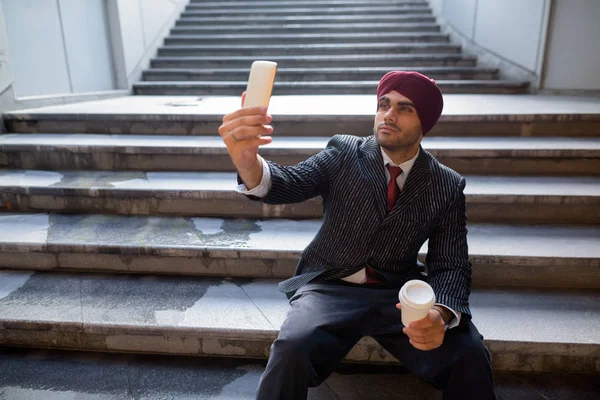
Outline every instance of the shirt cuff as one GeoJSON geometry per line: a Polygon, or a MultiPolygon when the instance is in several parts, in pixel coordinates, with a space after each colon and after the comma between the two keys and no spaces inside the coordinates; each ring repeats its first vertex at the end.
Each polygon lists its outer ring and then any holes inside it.
{"type": "Polygon", "coordinates": [[[258,156],[263,168],[263,173],[262,178],[260,184],[256,187],[250,190],[243,184],[241,184],[236,187],[236,191],[245,195],[249,195],[261,198],[266,196],[271,186],[271,173],[270,169],[268,165],[260,155],[258,156]]]}
{"type": "Polygon", "coordinates": [[[451,329],[459,325],[461,319],[462,313],[458,311],[456,311],[449,307],[439,303],[435,303],[435,305],[443,307],[450,311],[454,314],[455,318],[452,319],[448,325],[448,329],[451,329]]]}

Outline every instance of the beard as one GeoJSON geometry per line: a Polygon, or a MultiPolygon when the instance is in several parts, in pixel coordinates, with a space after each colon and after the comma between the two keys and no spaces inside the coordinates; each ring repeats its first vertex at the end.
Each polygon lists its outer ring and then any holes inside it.
{"type": "Polygon", "coordinates": [[[373,127],[373,131],[377,144],[381,147],[392,152],[395,152],[404,149],[413,147],[419,140],[422,134],[422,129],[419,127],[403,130],[395,124],[382,122],[378,125],[373,127]],[[391,135],[378,132],[380,127],[386,126],[396,131],[396,133],[391,135]]]}

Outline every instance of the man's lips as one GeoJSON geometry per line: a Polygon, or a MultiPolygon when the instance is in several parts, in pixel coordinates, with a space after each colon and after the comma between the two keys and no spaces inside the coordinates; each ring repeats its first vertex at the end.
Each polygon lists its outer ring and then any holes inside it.
{"type": "Polygon", "coordinates": [[[397,130],[389,126],[385,125],[381,125],[379,128],[380,131],[386,131],[394,133],[398,131],[397,130]]]}

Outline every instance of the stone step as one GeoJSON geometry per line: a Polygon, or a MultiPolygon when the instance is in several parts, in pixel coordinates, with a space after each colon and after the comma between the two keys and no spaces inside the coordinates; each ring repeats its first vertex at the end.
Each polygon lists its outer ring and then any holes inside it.
{"type": "MultiPolygon", "coordinates": [[[[168,135],[204,135],[215,136],[224,115],[240,107],[240,97],[206,96],[178,96],[174,97],[156,96],[131,96],[112,99],[7,112],[3,116],[8,132],[21,133],[78,133],[168,135]]],[[[439,122],[427,136],[484,137],[489,136],[600,137],[600,104],[593,99],[556,96],[530,95],[458,95],[446,94],[444,98],[444,112],[439,122]]],[[[372,95],[348,96],[272,96],[268,110],[274,117],[273,124],[278,136],[321,136],[330,137],[334,134],[341,133],[365,136],[372,134],[373,122],[376,104],[374,90],[372,95]]]]}
{"type": "MultiPolygon", "coordinates": [[[[207,400],[254,400],[260,377],[265,367],[263,360],[240,359],[207,357],[203,358],[179,356],[124,354],[9,348],[0,348],[0,370],[12,372],[0,377],[0,392],[5,400],[66,400],[70,399],[103,400],[163,399],[180,400],[200,399],[207,400]]],[[[320,386],[308,390],[308,400],[365,400],[364,394],[369,385],[377,387],[377,395],[372,400],[396,399],[398,394],[409,395],[403,399],[414,400],[436,400],[440,398],[435,388],[420,381],[400,365],[360,365],[345,363],[320,386]]],[[[498,371],[495,375],[498,394],[513,392],[517,387],[521,394],[535,394],[529,383],[520,383],[515,376],[528,376],[532,374],[503,371],[498,371]]],[[[587,388],[590,374],[571,374],[561,379],[561,392],[574,389],[575,382],[580,388],[587,388]]],[[[544,381],[558,378],[558,373],[544,373],[544,381]]],[[[510,400],[532,400],[521,396],[510,400]]]]}
{"type": "MultiPolygon", "coordinates": [[[[476,58],[458,53],[434,54],[416,54],[372,54],[338,55],[334,59],[326,55],[305,55],[297,56],[269,55],[268,59],[277,62],[279,68],[305,68],[342,67],[349,68],[372,67],[386,67],[390,69],[414,67],[414,69],[431,66],[476,66],[476,58]]],[[[200,56],[196,57],[157,57],[151,60],[151,67],[156,68],[248,68],[257,57],[251,56],[200,56]]]]}
{"type": "MultiPolygon", "coordinates": [[[[1,271],[3,286],[0,301],[0,345],[7,346],[57,348],[111,352],[151,353],[251,358],[265,358],[289,308],[285,295],[277,291],[277,281],[155,276],[52,273],[17,271],[1,271]]],[[[470,297],[473,321],[485,338],[496,370],[551,372],[600,372],[600,319],[591,317],[600,307],[600,296],[597,290],[474,289],[470,297]],[[548,321],[554,322],[549,330],[548,321]]],[[[346,360],[369,363],[398,363],[370,337],[364,337],[347,355],[346,360]]]]}
{"type": "Polygon", "coordinates": [[[293,23],[299,24],[320,22],[321,23],[371,23],[392,22],[400,24],[405,23],[436,23],[436,18],[430,14],[408,14],[404,15],[388,14],[381,15],[304,15],[282,16],[225,16],[219,17],[211,16],[188,18],[181,18],[176,21],[175,26],[222,26],[225,24],[250,26],[255,25],[262,25],[266,23],[281,25],[293,23]]]}
{"type": "Polygon", "coordinates": [[[432,10],[428,6],[418,5],[409,5],[394,5],[351,7],[308,7],[300,8],[296,7],[292,8],[280,7],[257,8],[253,7],[249,8],[234,7],[230,8],[206,8],[201,10],[193,9],[187,9],[182,12],[180,17],[181,19],[201,17],[244,17],[248,16],[281,17],[310,16],[320,17],[323,16],[363,16],[367,15],[372,18],[379,15],[426,15],[431,14],[432,10]]]}
{"type": "MultiPolygon", "coordinates": [[[[158,81],[137,82],[133,86],[133,93],[139,95],[163,95],[168,96],[191,95],[235,95],[243,92],[247,86],[247,80],[239,81],[158,81]]],[[[370,81],[293,81],[289,82],[283,81],[276,81],[273,87],[273,95],[354,95],[367,94],[376,92],[379,79],[370,81]]],[[[437,84],[444,93],[455,94],[467,93],[472,94],[522,94],[528,92],[529,82],[498,80],[437,80],[437,84]]]]}
{"type": "MultiPolygon", "coordinates": [[[[17,169],[74,170],[202,171],[219,172],[236,171],[219,136],[170,136],[70,134],[43,134],[12,134],[0,136],[0,167],[17,169]]],[[[508,175],[577,175],[600,176],[600,138],[574,138],[446,137],[425,137],[423,147],[446,165],[463,174],[508,175]]],[[[283,165],[294,165],[319,152],[325,147],[329,137],[279,137],[277,130],[273,143],[261,149],[261,154],[268,159],[283,165]]]]}
{"type": "MultiPolygon", "coordinates": [[[[321,225],[321,220],[267,220],[130,216],[81,214],[20,214],[11,212],[0,214],[0,264],[1,268],[34,270],[157,274],[284,279],[293,275],[300,254],[314,237],[321,225]]],[[[473,285],[478,288],[514,287],[581,288],[600,289],[600,226],[522,226],[516,225],[468,223],[468,235],[470,259],[473,264],[473,285]]],[[[424,262],[427,249],[425,242],[418,257],[424,262]]]]}
{"type": "Polygon", "coordinates": [[[290,55],[346,55],[370,53],[375,54],[403,54],[460,53],[460,46],[446,43],[428,43],[375,42],[371,43],[335,43],[329,44],[325,43],[311,44],[271,44],[265,45],[247,44],[226,44],[186,45],[182,46],[168,45],[159,48],[157,55],[163,57],[184,57],[214,55],[229,56],[251,55],[257,58],[263,57],[290,55]]]}
{"type": "MultiPolygon", "coordinates": [[[[260,376],[264,370],[264,362],[240,359],[195,358],[174,356],[117,354],[30,349],[2,348],[0,352],[0,370],[11,371],[0,378],[0,393],[4,393],[7,399],[55,400],[80,399],[167,399],[178,400],[201,399],[224,400],[254,400],[260,376]]],[[[400,397],[406,400],[440,400],[440,395],[436,389],[420,381],[401,366],[385,365],[361,365],[344,363],[318,388],[309,388],[308,400],[395,400],[400,397]],[[372,392],[376,386],[377,394],[372,392]]],[[[565,400],[593,400],[597,391],[597,375],[591,374],[533,373],[505,371],[496,371],[494,375],[498,400],[540,400],[544,399],[565,400]]]]}
{"type": "MultiPolygon", "coordinates": [[[[249,200],[234,190],[236,179],[235,173],[228,173],[113,171],[49,171],[27,170],[0,170],[0,202],[9,202],[14,210],[27,212],[46,211],[78,213],[82,212],[113,213],[128,215],[169,215],[247,218],[319,218],[323,215],[321,199],[313,199],[302,203],[271,206],[249,200]]],[[[600,177],[534,177],[466,176],[468,184],[465,192],[469,217],[471,222],[594,224],[600,224],[600,177]]]]}
{"type": "MultiPolygon", "coordinates": [[[[342,6],[362,6],[365,4],[364,0],[283,0],[239,0],[241,1],[225,0],[221,2],[202,0],[191,0],[188,5],[195,7],[217,7],[221,6],[225,7],[236,6],[243,4],[249,6],[255,7],[272,6],[291,7],[302,6],[321,7],[342,6]]],[[[389,5],[406,4],[429,4],[424,0],[370,0],[368,4],[385,4],[389,5]]]]}
{"type": "MultiPolygon", "coordinates": [[[[326,81],[338,79],[342,77],[347,80],[365,81],[370,80],[378,80],[390,70],[388,67],[360,67],[356,68],[278,68],[276,75],[277,82],[309,81],[326,81]]],[[[143,72],[143,81],[239,81],[248,79],[250,68],[233,68],[175,69],[153,68],[143,72]]],[[[404,68],[404,70],[416,70],[435,80],[488,80],[497,79],[499,69],[475,67],[422,67],[420,68],[404,68]]]]}
{"type": "MultiPolygon", "coordinates": [[[[192,2],[187,5],[186,10],[195,10],[199,11],[211,9],[227,8],[232,10],[241,8],[248,9],[260,9],[276,7],[280,9],[301,8],[313,8],[311,9],[333,8],[337,9],[342,8],[358,8],[365,7],[365,1],[337,1],[315,2],[299,0],[295,1],[283,2],[279,1],[275,2],[271,1],[240,1],[206,2],[196,3],[192,2]]],[[[420,0],[393,1],[387,0],[369,0],[368,7],[374,9],[384,7],[394,7],[398,8],[407,7],[420,7],[424,8],[428,7],[427,1],[420,0]]]]}
{"type": "Polygon", "coordinates": [[[380,32],[383,30],[393,30],[393,32],[440,32],[440,25],[433,23],[403,23],[386,22],[382,23],[343,23],[339,24],[331,23],[323,23],[311,24],[307,23],[285,24],[275,24],[247,25],[221,26],[176,26],[171,31],[171,36],[183,35],[206,34],[218,34],[222,33],[237,34],[251,33],[256,34],[262,33],[267,35],[297,33],[313,33],[374,32],[380,32]]]}
{"type": "Polygon", "coordinates": [[[224,34],[175,35],[165,38],[164,45],[182,46],[193,45],[212,44],[216,43],[223,44],[236,44],[253,45],[276,44],[285,45],[305,43],[307,44],[326,43],[332,44],[341,43],[355,43],[373,40],[374,42],[385,41],[393,41],[399,43],[420,43],[424,42],[449,43],[448,35],[437,32],[419,32],[415,33],[397,32],[386,33],[376,32],[354,32],[352,33],[290,33],[278,34],[266,33],[250,34],[246,33],[242,34],[236,34],[232,33],[224,34]]]}

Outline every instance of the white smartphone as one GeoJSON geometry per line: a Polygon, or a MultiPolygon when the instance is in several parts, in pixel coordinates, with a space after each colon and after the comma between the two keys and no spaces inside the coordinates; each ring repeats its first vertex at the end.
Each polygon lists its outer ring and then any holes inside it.
{"type": "Polygon", "coordinates": [[[277,63],[268,61],[256,61],[252,64],[247,86],[246,95],[244,104],[244,108],[255,107],[268,107],[276,74],[277,63]]]}

